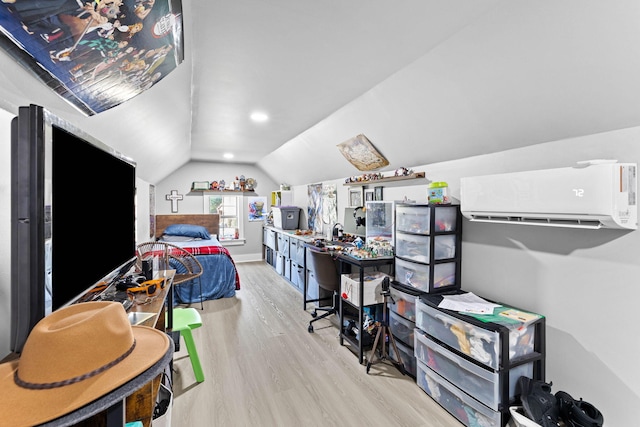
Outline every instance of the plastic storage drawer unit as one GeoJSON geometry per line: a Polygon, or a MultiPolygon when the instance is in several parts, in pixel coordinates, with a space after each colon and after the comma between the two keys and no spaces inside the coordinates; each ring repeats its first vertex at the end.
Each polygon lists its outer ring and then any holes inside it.
{"type": "MultiPolygon", "coordinates": [[[[496,331],[485,329],[447,314],[418,300],[416,304],[416,326],[434,338],[494,369],[500,369],[501,342],[501,334],[496,331]]],[[[509,354],[503,356],[504,362],[533,353],[535,338],[535,324],[509,323],[508,341],[509,354]]]]}
{"type": "Polygon", "coordinates": [[[460,390],[455,387],[446,380],[434,372],[421,361],[417,359],[416,378],[417,385],[463,424],[468,427],[474,427],[478,426],[489,427],[502,427],[501,413],[492,410],[460,390]]]}
{"type": "Polygon", "coordinates": [[[533,362],[517,366],[506,372],[490,371],[479,366],[446,349],[432,340],[417,328],[415,336],[414,350],[416,358],[454,385],[494,410],[506,409],[510,402],[501,402],[500,382],[502,374],[504,381],[508,371],[509,390],[508,397],[511,402],[514,398],[517,379],[522,375],[532,379],[533,373],[533,362]]]}

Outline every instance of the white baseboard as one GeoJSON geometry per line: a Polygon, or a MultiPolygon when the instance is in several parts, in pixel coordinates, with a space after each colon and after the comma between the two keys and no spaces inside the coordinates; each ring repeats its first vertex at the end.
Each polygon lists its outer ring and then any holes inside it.
{"type": "Polygon", "coordinates": [[[248,262],[263,261],[262,254],[260,253],[256,253],[254,254],[232,255],[232,257],[235,263],[248,262]]]}

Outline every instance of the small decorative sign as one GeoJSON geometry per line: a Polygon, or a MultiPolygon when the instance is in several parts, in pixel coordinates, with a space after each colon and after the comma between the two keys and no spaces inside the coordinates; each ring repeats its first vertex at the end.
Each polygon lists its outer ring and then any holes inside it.
{"type": "Polygon", "coordinates": [[[210,185],[208,181],[201,181],[197,182],[192,182],[192,184],[191,191],[199,191],[208,190],[210,189],[210,185]]]}

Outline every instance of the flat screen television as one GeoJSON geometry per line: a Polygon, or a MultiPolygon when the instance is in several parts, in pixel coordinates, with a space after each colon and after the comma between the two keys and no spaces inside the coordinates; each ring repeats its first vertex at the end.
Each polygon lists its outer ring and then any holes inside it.
{"type": "Polygon", "coordinates": [[[53,311],[71,303],[106,275],[135,256],[136,232],[136,166],[133,161],[53,115],[40,106],[19,107],[19,115],[12,120],[12,169],[11,258],[11,352],[20,353],[29,333],[38,321],[53,311]]]}

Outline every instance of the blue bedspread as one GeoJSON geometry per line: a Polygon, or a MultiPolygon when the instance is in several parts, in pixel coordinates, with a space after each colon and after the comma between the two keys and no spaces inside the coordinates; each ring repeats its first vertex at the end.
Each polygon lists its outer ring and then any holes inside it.
{"type": "MultiPolygon", "coordinates": [[[[173,244],[184,248],[196,256],[203,268],[203,273],[199,279],[195,279],[174,287],[174,297],[176,303],[193,303],[200,302],[200,290],[197,281],[201,280],[203,300],[208,300],[233,297],[240,286],[236,268],[234,263],[226,248],[222,247],[216,239],[210,240],[200,240],[185,242],[170,242],[173,244]]],[[[176,264],[175,268],[178,273],[185,267],[176,264]]]]}

